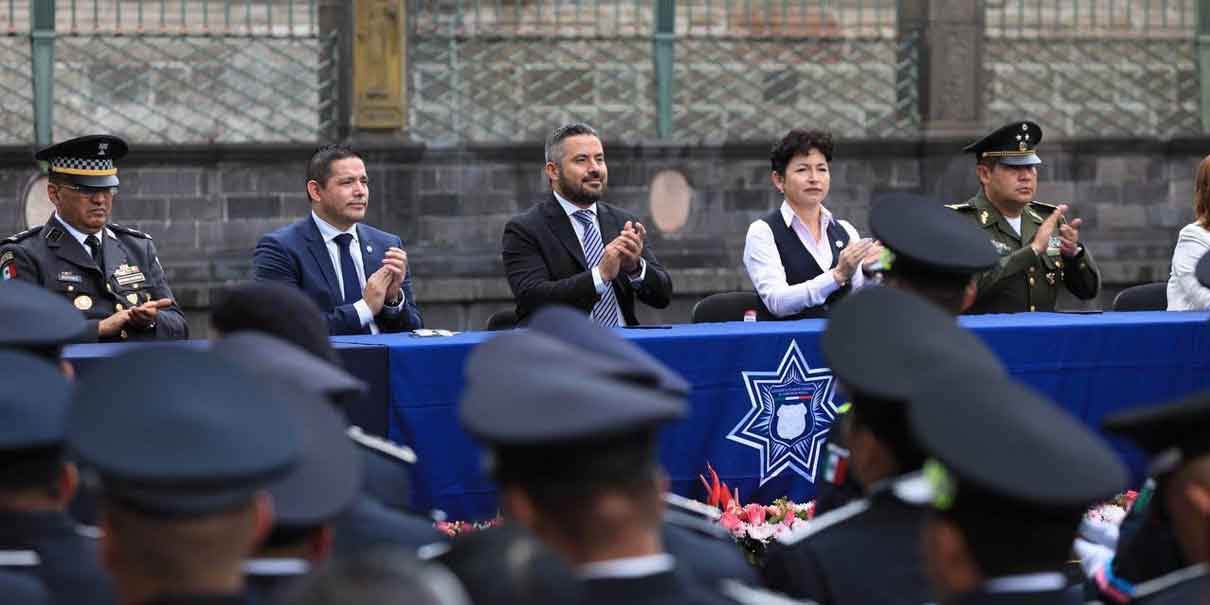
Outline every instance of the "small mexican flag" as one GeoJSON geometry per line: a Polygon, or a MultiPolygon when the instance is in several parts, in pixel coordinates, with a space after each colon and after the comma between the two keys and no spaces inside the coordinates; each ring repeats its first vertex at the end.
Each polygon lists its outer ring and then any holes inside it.
{"type": "Polygon", "coordinates": [[[828,455],[824,471],[824,479],[828,482],[837,485],[841,485],[845,482],[847,471],[849,451],[845,448],[829,443],[827,447],[828,449],[828,455]]]}

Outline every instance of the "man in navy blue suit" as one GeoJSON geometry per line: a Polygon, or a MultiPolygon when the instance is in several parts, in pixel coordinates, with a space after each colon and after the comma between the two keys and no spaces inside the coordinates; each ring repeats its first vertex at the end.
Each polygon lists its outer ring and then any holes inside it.
{"type": "Polygon", "coordinates": [[[350,148],[343,145],[328,145],[319,149],[308,162],[306,187],[312,210],[309,217],[265,235],[257,244],[253,258],[254,280],[283,282],[299,288],[314,300],[326,316],[329,331],[332,335],[398,332],[423,327],[423,322],[413,296],[407,258],[400,237],[360,223],[368,206],[369,185],[365,162],[350,148]]]}

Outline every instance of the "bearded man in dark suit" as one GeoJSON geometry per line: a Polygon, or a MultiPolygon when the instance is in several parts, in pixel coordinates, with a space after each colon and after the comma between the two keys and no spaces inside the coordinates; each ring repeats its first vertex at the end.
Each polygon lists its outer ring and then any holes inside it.
{"type": "Polygon", "coordinates": [[[516,317],[521,324],[542,305],[563,304],[584,310],[596,323],[610,327],[637,325],[635,298],[654,308],[665,308],[671,300],[672,284],[669,275],[646,244],[647,232],[635,215],[601,201],[607,187],[607,170],[601,138],[590,125],[572,122],[557,129],[548,137],[545,147],[545,172],[553,192],[507,223],[502,240],[502,256],[509,284],[516,301],[516,317]]]}

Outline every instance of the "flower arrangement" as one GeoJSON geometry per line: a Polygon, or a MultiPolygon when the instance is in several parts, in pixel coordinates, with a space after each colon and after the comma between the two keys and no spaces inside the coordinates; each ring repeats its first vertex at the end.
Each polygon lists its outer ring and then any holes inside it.
{"type": "Polygon", "coordinates": [[[472,522],[464,521],[439,521],[434,524],[435,529],[444,534],[453,537],[495,527],[501,524],[503,520],[499,517],[483,521],[472,522]]]}
{"type": "Polygon", "coordinates": [[[707,471],[710,476],[708,481],[704,475],[698,475],[707,492],[706,504],[718,508],[722,513],[717,522],[731,534],[749,562],[757,566],[762,565],[767,547],[772,540],[784,534],[805,527],[814,516],[815,502],[795,503],[786,498],[779,498],[769,505],[755,503],[743,504],[740,500],[738,489],[731,490],[721,481],[713,468],[707,463],[707,471]]]}

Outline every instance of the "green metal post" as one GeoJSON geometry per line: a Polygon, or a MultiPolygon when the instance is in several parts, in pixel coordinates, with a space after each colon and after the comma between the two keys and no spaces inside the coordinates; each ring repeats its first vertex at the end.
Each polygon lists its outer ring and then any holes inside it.
{"type": "Polygon", "coordinates": [[[1200,113],[1203,132],[1210,131],[1210,0],[1197,0],[1197,37],[1196,41],[1198,68],[1200,83],[1200,113]]]}
{"type": "Polygon", "coordinates": [[[675,28],[676,4],[675,0],[655,0],[655,19],[656,29],[654,37],[654,66],[656,82],[657,104],[657,134],[660,139],[671,138],[673,130],[673,96],[675,28]]]}
{"type": "Polygon", "coordinates": [[[31,38],[32,73],[34,93],[35,134],[37,146],[42,147],[50,145],[52,137],[55,27],[55,0],[34,0],[32,7],[33,11],[31,38]]]}

